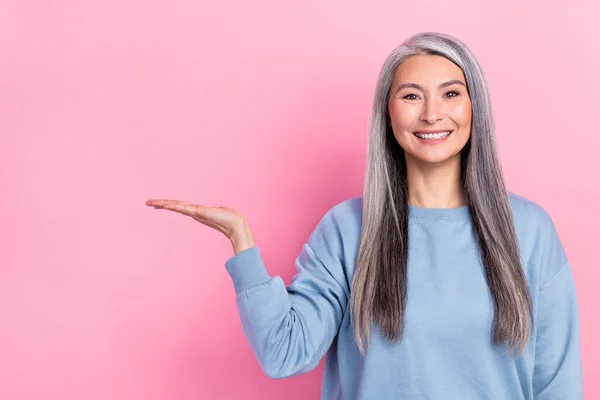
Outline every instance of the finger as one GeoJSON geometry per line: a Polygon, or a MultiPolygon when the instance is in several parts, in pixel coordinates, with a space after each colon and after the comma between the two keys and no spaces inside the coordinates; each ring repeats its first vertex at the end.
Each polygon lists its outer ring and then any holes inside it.
{"type": "Polygon", "coordinates": [[[145,205],[150,206],[158,206],[160,207],[164,205],[169,202],[180,202],[179,200],[163,199],[151,199],[146,201],[145,205]]]}
{"type": "Polygon", "coordinates": [[[185,212],[184,206],[194,206],[190,204],[182,201],[176,200],[168,200],[162,199],[158,200],[149,200],[146,204],[155,208],[164,209],[168,209],[181,212],[185,212]]]}
{"type": "MultiPolygon", "coordinates": [[[[176,200],[155,199],[147,201],[147,205],[153,206],[156,209],[165,209],[177,212],[187,216],[190,216],[202,223],[206,223],[211,220],[206,213],[209,208],[204,206],[191,204],[182,201],[176,200]]],[[[217,208],[223,208],[222,206],[217,208]]]]}
{"type": "Polygon", "coordinates": [[[166,202],[162,207],[170,210],[178,212],[185,215],[194,217],[197,213],[196,206],[185,202],[166,202]]]}

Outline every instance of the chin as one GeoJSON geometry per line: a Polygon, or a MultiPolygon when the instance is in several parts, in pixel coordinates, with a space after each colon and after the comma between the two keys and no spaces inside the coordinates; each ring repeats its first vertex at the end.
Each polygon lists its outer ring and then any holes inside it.
{"type": "Polygon", "coordinates": [[[410,157],[420,164],[424,164],[439,165],[452,161],[457,158],[460,158],[460,152],[453,154],[442,153],[434,154],[425,154],[419,153],[410,155],[410,157]]]}

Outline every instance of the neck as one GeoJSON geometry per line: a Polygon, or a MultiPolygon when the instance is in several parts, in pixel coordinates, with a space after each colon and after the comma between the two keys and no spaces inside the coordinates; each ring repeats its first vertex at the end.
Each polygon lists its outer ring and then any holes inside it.
{"type": "Polygon", "coordinates": [[[463,206],[467,204],[466,198],[461,183],[461,163],[460,154],[443,163],[438,164],[424,163],[412,158],[407,155],[406,160],[409,201],[411,205],[423,208],[455,208],[463,206]]]}

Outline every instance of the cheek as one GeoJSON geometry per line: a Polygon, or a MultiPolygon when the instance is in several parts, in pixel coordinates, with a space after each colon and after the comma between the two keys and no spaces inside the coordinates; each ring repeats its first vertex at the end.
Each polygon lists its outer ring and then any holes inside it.
{"type": "Polygon", "coordinates": [[[456,123],[464,125],[470,125],[471,119],[471,115],[472,111],[470,102],[464,102],[464,103],[457,105],[450,110],[449,114],[452,115],[452,118],[456,123]]]}
{"type": "Polygon", "coordinates": [[[411,126],[418,117],[418,110],[414,107],[408,107],[405,105],[392,103],[388,109],[389,111],[391,122],[395,130],[404,130],[411,126]]]}

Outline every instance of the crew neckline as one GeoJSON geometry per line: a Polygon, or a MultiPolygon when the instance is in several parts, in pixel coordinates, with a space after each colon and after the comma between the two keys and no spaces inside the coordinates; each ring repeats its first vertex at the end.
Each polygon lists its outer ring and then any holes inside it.
{"type": "Polygon", "coordinates": [[[430,220],[441,220],[439,219],[454,221],[465,220],[470,218],[469,206],[466,205],[455,208],[426,208],[415,206],[409,203],[409,218],[413,219],[430,220]]]}

